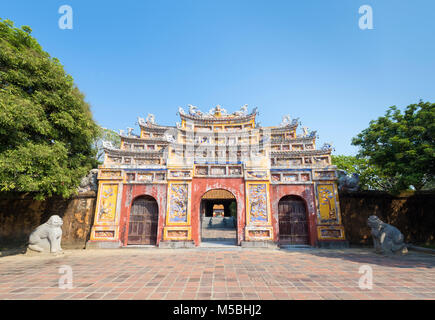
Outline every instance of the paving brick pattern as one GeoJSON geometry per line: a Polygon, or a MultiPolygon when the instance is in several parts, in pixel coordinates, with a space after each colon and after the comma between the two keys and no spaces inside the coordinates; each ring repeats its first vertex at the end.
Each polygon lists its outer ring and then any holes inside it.
{"type": "Polygon", "coordinates": [[[222,249],[129,249],[107,250],[76,250],[66,251],[64,255],[54,257],[27,255],[17,255],[0,258],[0,299],[199,299],[203,300],[214,299],[435,299],[435,256],[413,252],[404,257],[383,257],[362,249],[330,250],[309,249],[289,250],[255,249],[222,249]],[[361,275],[358,271],[361,265],[367,265],[373,268],[373,290],[363,290],[358,287],[358,282],[361,275]],[[73,273],[73,289],[60,289],[58,285],[60,276],[59,268],[64,265],[71,266],[73,273]]]}

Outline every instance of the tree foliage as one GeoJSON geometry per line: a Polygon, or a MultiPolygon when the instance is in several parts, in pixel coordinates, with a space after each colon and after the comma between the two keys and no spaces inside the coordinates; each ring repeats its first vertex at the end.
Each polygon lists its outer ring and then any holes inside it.
{"type": "Polygon", "coordinates": [[[394,185],[394,179],[387,176],[383,175],[382,171],[375,165],[370,165],[368,158],[360,158],[355,156],[337,155],[332,155],[332,164],[337,166],[337,168],[346,171],[347,174],[350,175],[354,173],[358,174],[359,178],[359,185],[361,190],[378,190],[387,191],[391,190],[394,185]]]}
{"type": "Polygon", "coordinates": [[[10,20],[0,20],[0,191],[32,192],[38,198],[54,195],[60,195],[67,197],[74,193],[82,178],[95,163],[95,151],[92,147],[93,140],[98,134],[98,128],[92,118],[90,107],[84,100],[84,96],[74,84],[72,77],[66,73],[58,60],[42,50],[36,39],[31,36],[31,29],[26,26],[17,29],[10,20]]]}
{"type": "Polygon", "coordinates": [[[103,147],[103,141],[106,141],[111,143],[113,147],[118,148],[120,148],[121,144],[121,139],[119,135],[114,131],[110,129],[99,127],[99,133],[98,137],[94,140],[94,142],[93,146],[96,151],[96,159],[98,163],[102,163],[103,161],[104,152],[103,147]]]}
{"type": "Polygon", "coordinates": [[[368,163],[378,168],[383,176],[389,177],[394,181],[390,191],[401,191],[413,187],[418,191],[433,183],[435,176],[435,104],[421,101],[419,103],[407,106],[403,113],[395,106],[390,107],[384,116],[370,122],[370,125],[352,140],[353,145],[359,146],[359,157],[368,158],[368,163]]]}

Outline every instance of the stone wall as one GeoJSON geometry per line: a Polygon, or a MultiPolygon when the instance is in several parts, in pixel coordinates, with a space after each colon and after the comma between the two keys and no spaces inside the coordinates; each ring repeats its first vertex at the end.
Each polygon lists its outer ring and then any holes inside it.
{"type": "Polygon", "coordinates": [[[71,199],[52,198],[42,201],[34,200],[31,196],[25,195],[0,195],[0,248],[25,245],[31,232],[39,225],[46,222],[51,215],[59,215],[63,220],[63,226],[62,247],[67,248],[84,248],[89,237],[95,209],[96,196],[94,192],[89,192],[75,197],[71,199]]]}
{"type": "MultiPolygon", "coordinates": [[[[369,229],[366,222],[368,217],[373,214],[378,215],[383,221],[395,226],[404,234],[406,242],[415,244],[426,243],[435,243],[435,192],[423,192],[394,196],[383,192],[369,191],[368,192],[340,193],[340,202],[342,218],[347,238],[353,245],[371,245],[372,241],[369,229]]],[[[31,232],[38,226],[47,221],[50,216],[56,214],[62,217],[64,222],[62,244],[63,248],[84,248],[89,237],[94,215],[96,198],[95,193],[91,192],[67,200],[59,198],[53,198],[42,201],[35,200],[28,196],[18,195],[0,195],[0,248],[21,245],[25,245],[31,232]]],[[[199,201],[202,192],[194,199],[199,201]]]]}
{"type": "Polygon", "coordinates": [[[406,243],[420,244],[424,243],[429,244],[435,243],[435,192],[421,192],[407,193],[395,196],[389,194],[384,192],[372,191],[364,192],[340,193],[339,197],[342,217],[347,239],[351,244],[370,245],[372,244],[370,229],[367,225],[367,218],[371,215],[377,215],[381,220],[398,228],[404,234],[406,243]]]}

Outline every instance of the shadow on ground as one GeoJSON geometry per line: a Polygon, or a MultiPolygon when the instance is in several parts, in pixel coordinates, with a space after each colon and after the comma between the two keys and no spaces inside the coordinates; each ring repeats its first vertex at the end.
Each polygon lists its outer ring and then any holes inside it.
{"type": "Polygon", "coordinates": [[[407,254],[387,255],[376,254],[373,248],[359,248],[337,249],[327,249],[306,248],[302,249],[279,249],[282,251],[297,251],[323,258],[338,259],[363,264],[374,264],[385,267],[406,268],[435,268],[435,256],[430,254],[422,253],[413,251],[409,251],[407,254]]]}
{"type": "Polygon", "coordinates": [[[25,254],[27,250],[27,246],[25,243],[24,245],[8,246],[0,246],[0,258],[8,256],[23,254],[25,254]]]}

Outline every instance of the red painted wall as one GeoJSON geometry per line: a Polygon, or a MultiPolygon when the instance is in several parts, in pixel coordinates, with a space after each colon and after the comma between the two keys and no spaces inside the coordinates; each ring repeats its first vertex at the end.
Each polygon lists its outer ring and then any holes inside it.
{"type": "Polygon", "coordinates": [[[316,228],[317,220],[315,200],[314,185],[272,185],[271,183],[270,188],[271,198],[272,223],[274,230],[274,241],[278,242],[279,238],[278,206],[279,200],[283,197],[287,195],[294,195],[299,196],[305,200],[306,207],[308,212],[309,228],[309,237],[311,246],[315,246],[317,241],[317,232],[316,228]]]}
{"type": "MultiPolygon", "coordinates": [[[[239,246],[244,239],[244,231],[246,222],[245,201],[245,183],[243,178],[192,178],[191,206],[191,218],[192,238],[197,246],[201,243],[200,216],[200,204],[202,196],[208,191],[215,189],[223,189],[229,191],[236,197],[237,205],[237,242],[239,246]]],[[[130,210],[134,199],[143,195],[148,195],[153,197],[158,203],[159,215],[157,238],[157,246],[162,239],[163,229],[165,222],[167,203],[167,184],[124,184],[122,193],[120,227],[120,241],[127,246],[130,210]]],[[[274,241],[278,243],[279,235],[278,208],[278,203],[281,198],[287,195],[295,195],[299,196],[305,200],[309,219],[309,236],[311,245],[315,247],[317,240],[317,232],[316,228],[317,220],[313,185],[274,185],[270,184],[270,193],[272,224],[274,231],[274,241]]]]}
{"type": "Polygon", "coordinates": [[[153,197],[157,201],[159,213],[157,236],[157,246],[162,238],[167,206],[166,207],[167,199],[167,184],[123,184],[120,224],[120,241],[125,245],[127,245],[130,210],[134,199],[140,196],[147,195],[153,197]]]}
{"type": "Polygon", "coordinates": [[[192,238],[195,242],[195,245],[199,245],[201,242],[200,217],[200,204],[202,196],[208,191],[214,189],[224,189],[232,193],[236,197],[237,205],[237,241],[239,245],[244,239],[244,231],[246,215],[245,214],[245,184],[243,178],[193,178],[192,181],[191,204],[191,216],[192,238]]]}

